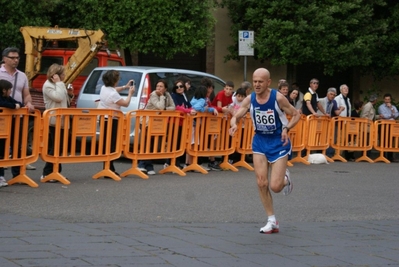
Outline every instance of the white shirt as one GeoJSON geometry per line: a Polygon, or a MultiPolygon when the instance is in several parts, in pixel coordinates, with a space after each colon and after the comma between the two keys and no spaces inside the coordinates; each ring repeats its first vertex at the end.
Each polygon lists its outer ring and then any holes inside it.
{"type": "Polygon", "coordinates": [[[98,108],[103,109],[109,109],[120,110],[121,106],[115,103],[122,99],[122,98],[119,93],[118,93],[114,87],[108,87],[104,85],[101,89],[100,94],[100,101],[98,105],[98,108]]]}
{"type": "Polygon", "coordinates": [[[342,94],[336,96],[334,100],[337,102],[338,109],[341,105],[342,106],[346,108],[339,114],[339,116],[344,117],[350,117],[351,115],[351,105],[349,97],[347,97],[348,104],[348,108],[346,105],[344,98],[342,94]],[[349,116],[346,115],[349,114],[349,116]],[[349,111],[348,109],[349,107],[349,111]]]}

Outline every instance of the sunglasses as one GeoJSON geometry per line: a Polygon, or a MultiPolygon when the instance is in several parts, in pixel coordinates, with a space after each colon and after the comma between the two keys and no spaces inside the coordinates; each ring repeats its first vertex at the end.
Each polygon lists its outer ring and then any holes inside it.
{"type": "Polygon", "coordinates": [[[184,86],[182,85],[176,85],[176,88],[184,88],[184,86]]]}

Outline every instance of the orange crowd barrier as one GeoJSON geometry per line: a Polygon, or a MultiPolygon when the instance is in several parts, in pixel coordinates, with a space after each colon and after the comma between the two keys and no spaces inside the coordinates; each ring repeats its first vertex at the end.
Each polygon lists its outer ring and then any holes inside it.
{"type": "Polygon", "coordinates": [[[243,167],[251,171],[255,170],[251,165],[247,163],[245,159],[247,154],[252,154],[252,141],[254,134],[254,129],[250,114],[248,112],[244,117],[240,119],[237,125],[236,140],[235,151],[241,154],[240,158],[241,159],[233,164],[234,167],[243,167]]]}
{"type": "Polygon", "coordinates": [[[104,169],[93,176],[94,180],[103,176],[110,177],[117,181],[121,181],[120,177],[110,170],[110,161],[117,159],[121,156],[124,124],[124,116],[121,111],[106,109],[86,109],[57,108],[46,110],[43,114],[43,142],[40,155],[43,160],[47,162],[53,163],[53,172],[45,177],[41,182],[46,182],[50,180],[56,180],[64,184],[70,184],[70,181],[63,176],[59,171],[58,164],[65,163],[104,162],[104,169]],[[51,125],[53,125],[55,133],[53,153],[49,153],[49,147],[51,140],[48,138],[51,125]],[[117,122],[117,131],[116,136],[115,151],[111,151],[112,135],[112,126],[117,122]],[[108,126],[105,131],[106,122],[108,126]]]}
{"type": "Polygon", "coordinates": [[[219,165],[223,169],[228,169],[234,171],[238,171],[238,169],[228,162],[228,155],[234,153],[237,135],[230,136],[229,132],[230,126],[230,117],[223,114],[214,115],[209,113],[199,113],[194,116],[188,116],[188,136],[186,152],[193,157],[193,163],[182,170],[185,171],[195,170],[204,174],[208,173],[202,166],[198,164],[198,157],[224,156],[224,161],[219,165]]]}
{"type": "Polygon", "coordinates": [[[391,163],[384,155],[384,153],[389,152],[399,152],[399,122],[392,120],[378,120],[374,122],[374,130],[375,133],[374,138],[374,148],[381,153],[373,162],[379,162],[381,161],[387,163],[391,163]]]}
{"type": "Polygon", "coordinates": [[[124,151],[124,156],[132,160],[132,168],[122,173],[122,177],[129,175],[135,175],[148,180],[148,175],[138,169],[138,160],[170,159],[170,165],[166,168],[161,170],[159,173],[173,172],[185,177],[186,173],[176,166],[176,159],[184,154],[186,146],[187,125],[186,120],[186,115],[176,111],[146,110],[136,110],[126,114],[126,140],[124,151]],[[134,125],[135,133],[132,141],[129,135],[133,124],[134,125]]]}
{"type": "Polygon", "coordinates": [[[335,134],[331,141],[331,145],[335,150],[335,155],[331,158],[334,160],[339,160],[343,162],[347,162],[347,160],[341,155],[341,151],[363,151],[363,155],[355,160],[357,161],[355,162],[366,161],[371,163],[375,162],[367,156],[367,151],[371,150],[373,146],[373,137],[374,129],[372,121],[365,118],[337,117],[331,118],[331,130],[332,134],[336,133],[335,134]]]}
{"type": "Polygon", "coordinates": [[[38,109],[31,113],[27,108],[23,108],[16,110],[14,109],[0,108],[0,138],[4,144],[3,151],[4,158],[0,159],[0,167],[20,166],[20,174],[7,182],[10,185],[18,183],[26,184],[32,187],[38,187],[38,184],[26,175],[26,165],[37,161],[39,154],[39,144],[41,121],[40,112],[38,109]]]}
{"type": "Polygon", "coordinates": [[[305,140],[305,146],[307,150],[306,157],[309,156],[312,150],[321,150],[323,154],[329,162],[334,162],[330,157],[326,156],[326,151],[330,144],[331,137],[330,124],[330,117],[326,116],[320,116],[308,115],[307,118],[307,130],[305,140]]]}
{"type": "MultiPolygon", "coordinates": [[[[307,118],[305,115],[301,115],[301,116],[297,124],[291,129],[290,130],[288,134],[292,145],[292,153],[296,153],[291,160],[288,161],[288,165],[293,165],[293,163],[298,162],[308,165],[310,164],[303,156],[302,158],[301,151],[306,148],[305,147],[306,136],[305,133],[307,132],[308,128],[307,122],[307,118]]],[[[288,119],[291,119],[291,116],[287,116],[288,119]]]]}

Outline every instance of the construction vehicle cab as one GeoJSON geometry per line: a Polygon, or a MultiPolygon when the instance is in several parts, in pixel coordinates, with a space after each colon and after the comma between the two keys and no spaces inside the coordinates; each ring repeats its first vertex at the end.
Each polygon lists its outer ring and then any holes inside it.
{"type": "MultiPolygon", "coordinates": [[[[73,84],[75,97],[78,96],[81,88],[88,75],[94,68],[104,66],[121,66],[125,65],[123,58],[107,49],[105,44],[104,33],[100,30],[92,31],[94,30],[42,27],[35,27],[27,26],[20,29],[25,41],[25,47],[26,61],[25,72],[28,78],[33,105],[40,110],[45,110],[42,93],[42,86],[47,78],[46,74],[49,66],[55,63],[65,66],[66,76],[64,80],[65,84],[73,84]],[[60,43],[67,44],[68,48],[64,48],[58,47],[60,43]]],[[[75,101],[73,101],[71,106],[75,106],[75,101]]]]}

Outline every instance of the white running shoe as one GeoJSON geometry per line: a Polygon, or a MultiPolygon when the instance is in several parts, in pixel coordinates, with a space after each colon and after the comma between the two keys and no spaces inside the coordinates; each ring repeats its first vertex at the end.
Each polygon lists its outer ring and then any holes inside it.
{"type": "Polygon", "coordinates": [[[142,172],[147,173],[147,170],[144,168],[138,167],[138,169],[142,172]]]}
{"type": "Polygon", "coordinates": [[[286,171],[285,178],[288,182],[283,189],[283,193],[284,195],[288,195],[292,192],[293,188],[293,184],[290,178],[290,173],[288,169],[286,169],[286,171]]]}
{"type": "Polygon", "coordinates": [[[207,171],[211,171],[211,168],[208,167],[208,164],[202,164],[201,167],[207,171]]]}
{"type": "Polygon", "coordinates": [[[260,229],[260,233],[266,234],[277,233],[279,232],[279,226],[278,221],[274,222],[269,220],[265,226],[261,228],[260,229]]]}
{"type": "Polygon", "coordinates": [[[153,170],[151,170],[146,173],[149,175],[154,175],[157,173],[153,170]]]}
{"type": "Polygon", "coordinates": [[[169,165],[168,163],[164,163],[164,164],[163,168],[165,169],[170,166],[169,165]]]}
{"type": "Polygon", "coordinates": [[[4,177],[2,176],[0,176],[0,187],[7,187],[8,185],[8,184],[4,177]]]}
{"type": "MultiPolygon", "coordinates": [[[[55,180],[52,179],[52,180],[47,181],[50,183],[55,183],[59,181],[55,180]]],[[[42,181],[44,178],[45,180],[45,176],[43,174],[40,179],[42,181]]]]}
{"type": "Polygon", "coordinates": [[[26,170],[36,170],[36,167],[32,165],[28,164],[26,166],[26,170]]]}

